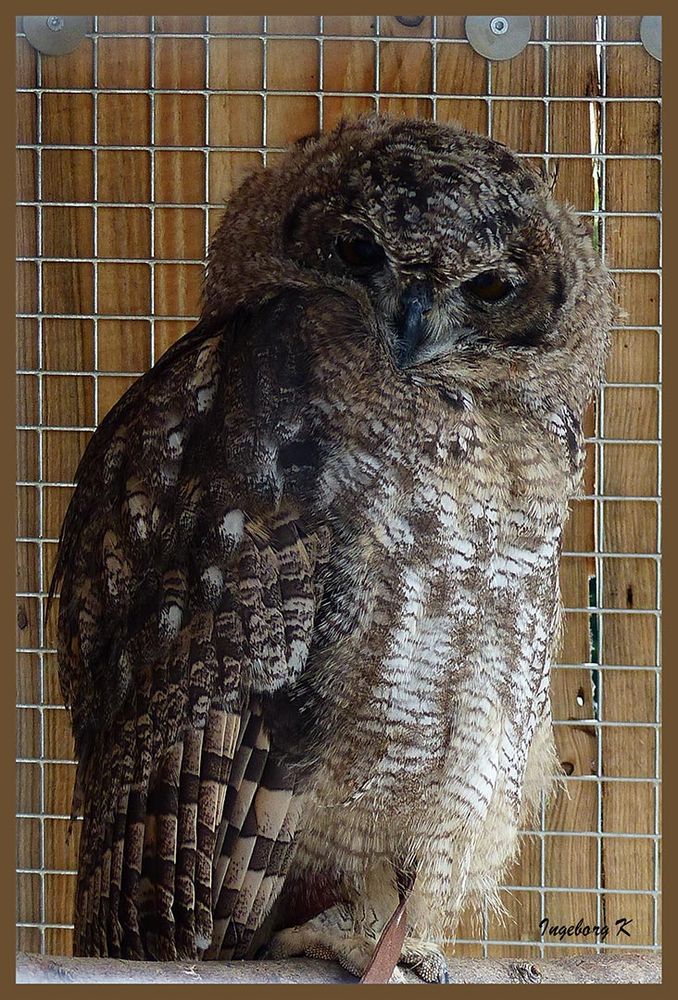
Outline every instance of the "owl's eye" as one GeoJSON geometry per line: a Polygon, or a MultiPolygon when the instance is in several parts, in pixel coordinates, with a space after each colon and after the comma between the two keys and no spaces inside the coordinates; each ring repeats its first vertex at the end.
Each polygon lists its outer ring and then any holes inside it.
{"type": "Polygon", "coordinates": [[[360,237],[339,237],[337,241],[337,250],[342,260],[353,269],[372,269],[381,265],[385,258],[384,249],[368,236],[360,237]]]}
{"type": "Polygon", "coordinates": [[[507,297],[513,290],[515,286],[510,282],[501,277],[496,271],[487,271],[476,276],[472,279],[464,283],[462,287],[474,298],[487,303],[492,303],[500,301],[507,297]]]}

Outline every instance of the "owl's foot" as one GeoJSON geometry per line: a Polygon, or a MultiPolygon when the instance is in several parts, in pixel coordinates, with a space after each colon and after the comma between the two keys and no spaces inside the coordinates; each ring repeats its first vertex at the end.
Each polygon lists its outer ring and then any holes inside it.
{"type": "MultiPolygon", "coordinates": [[[[369,911],[371,920],[356,922],[355,915],[349,906],[338,904],[323,912],[304,924],[288,928],[275,934],[266,950],[266,957],[273,959],[301,956],[338,962],[343,968],[358,978],[362,976],[372,956],[385,922],[378,919],[374,910],[369,911]]],[[[407,936],[404,943],[399,965],[412,971],[425,983],[448,983],[448,968],[444,957],[437,945],[407,936]]],[[[395,968],[390,983],[406,982],[400,969],[395,968]]]]}
{"type": "Polygon", "coordinates": [[[433,943],[420,939],[407,936],[405,940],[399,964],[415,973],[426,984],[444,984],[449,982],[449,972],[445,956],[438,946],[433,943]]]}
{"type": "Polygon", "coordinates": [[[303,924],[285,929],[274,935],[266,951],[266,957],[273,959],[301,956],[338,962],[344,968],[357,978],[361,977],[369,961],[381,928],[372,941],[355,933],[354,915],[349,907],[344,905],[335,905],[303,924]]]}

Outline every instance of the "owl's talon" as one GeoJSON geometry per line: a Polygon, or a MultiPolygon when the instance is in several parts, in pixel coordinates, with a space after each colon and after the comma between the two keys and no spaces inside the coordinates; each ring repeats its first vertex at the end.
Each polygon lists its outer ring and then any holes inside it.
{"type": "Polygon", "coordinates": [[[275,934],[267,948],[267,957],[274,959],[300,956],[336,962],[353,975],[360,978],[369,961],[373,944],[354,933],[352,914],[346,907],[335,906],[313,918],[304,924],[284,929],[275,934]]]}
{"type": "Polygon", "coordinates": [[[442,984],[449,983],[449,971],[445,957],[437,945],[415,938],[406,938],[399,964],[413,972],[426,984],[442,984]]]}

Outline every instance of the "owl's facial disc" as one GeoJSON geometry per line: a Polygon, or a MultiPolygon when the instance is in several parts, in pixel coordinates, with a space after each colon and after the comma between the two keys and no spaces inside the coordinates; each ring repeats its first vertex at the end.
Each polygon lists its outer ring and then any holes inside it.
{"type": "Polygon", "coordinates": [[[411,149],[383,149],[378,157],[370,149],[359,156],[352,147],[340,164],[341,174],[323,173],[317,190],[304,191],[285,215],[282,231],[286,256],[317,280],[357,299],[380,345],[400,370],[423,367],[491,356],[511,364],[518,351],[558,347],[563,340],[559,330],[559,312],[567,297],[569,282],[564,272],[559,236],[544,221],[543,205],[532,178],[521,174],[523,188],[502,159],[492,184],[483,173],[482,159],[465,165],[444,152],[431,152],[425,168],[412,159],[411,149]]]}

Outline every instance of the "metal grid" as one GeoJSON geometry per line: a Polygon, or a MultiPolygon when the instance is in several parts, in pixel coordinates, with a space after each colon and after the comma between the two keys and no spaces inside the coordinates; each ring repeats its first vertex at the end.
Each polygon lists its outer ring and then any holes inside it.
{"type": "MultiPolygon", "coordinates": [[[[36,97],[36,141],[21,143],[19,148],[36,151],[36,196],[18,204],[37,213],[36,251],[17,260],[37,265],[36,310],[18,315],[37,324],[35,364],[19,367],[18,375],[36,379],[34,419],[18,424],[19,430],[35,436],[35,473],[17,484],[37,493],[36,530],[20,528],[17,541],[35,551],[37,588],[17,591],[24,613],[34,620],[33,639],[16,651],[38,665],[33,696],[18,699],[19,715],[31,713],[32,749],[20,751],[16,764],[36,767],[39,778],[32,806],[19,806],[18,817],[35,838],[27,860],[18,865],[19,877],[30,878],[33,901],[17,921],[33,950],[50,951],[70,925],[65,914],[56,914],[50,898],[59,877],[72,880],[74,865],[54,865],[46,840],[47,823],[66,822],[67,810],[50,807],[49,782],[54,768],[73,765],[67,750],[55,754],[49,728],[55,726],[54,712],[66,715],[54,695],[52,639],[43,621],[55,535],[48,527],[48,490],[71,488],[69,478],[49,477],[46,462],[46,434],[65,430],[61,423],[50,420],[45,405],[47,381],[68,375],[91,383],[93,417],[100,413],[100,386],[106,377],[122,374],[99,363],[100,325],[103,321],[148,322],[148,363],[156,361],[156,328],[159,300],[157,269],[161,264],[203,264],[203,255],[157,259],[155,216],[159,208],[183,204],[163,201],[156,190],[156,158],[161,152],[203,152],[205,199],[201,205],[206,246],[218,204],[214,198],[209,158],[219,151],[259,154],[263,162],[283,148],[270,134],[269,50],[281,38],[317,45],[317,85],[308,89],[275,90],[275,96],[316,98],[318,127],[326,126],[326,95],[368,99],[375,106],[389,98],[428,101],[432,118],[439,118],[441,102],[481,100],[486,108],[486,133],[494,135],[496,101],[536,103],[544,108],[544,149],[519,153],[550,168],[553,161],[580,160],[588,153],[551,149],[551,119],[555,105],[579,103],[589,107],[591,144],[589,152],[596,198],[592,209],[579,213],[589,218],[603,256],[610,219],[635,217],[655,220],[661,238],[660,211],[608,211],[606,178],[610,160],[660,161],[660,153],[608,152],[607,104],[661,103],[660,97],[606,95],[607,59],[612,48],[639,47],[638,40],[609,40],[607,16],[595,17],[595,38],[579,41],[553,38],[554,18],[544,17],[543,37],[528,44],[543,49],[543,95],[494,93],[494,66],[487,61],[483,92],[448,95],[439,69],[444,46],[467,46],[465,39],[441,37],[438,17],[427,18],[430,32],[410,38],[404,29],[396,37],[399,44],[423,43],[431,47],[432,91],[383,90],[381,48],[395,37],[384,29],[393,18],[373,17],[373,30],[360,34],[328,34],[322,15],[315,31],[271,31],[270,18],[262,17],[259,31],[212,31],[213,18],[205,18],[205,31],[172,32],[172,37],[200,40],[205,48],[204,88],[164,89],[156,78],[157,18],[150,18],[150,31],[105,31],[96,17],[92,29],[93,86],[52,88],[60,93],[91,95],[94,119],[92,143],[45,142],[44,99],[53,89],[44,85],[42,59],[37,55],[37,86],[18,89],[36,97]],[[203,144],[182,145],[158,143],[155,102],[150,100],[150,142],[142,145],[102,143],[98,132],[100,91],[98,48],[104,39],[120,37],[146,39],[150,48],[150,87],[105,90],[106,94],[189,94],[205,101],[203,144]],[[92,322],[91,367],[49,368],[45,351],[43,262],[51,260],[44,247],[43,215],[52,206],[90,208],[93,214],[92,256],[60,256],[58,260],[90,264],[93,272],[92,309],[86,312],[49,312],[49,319],[92,322]],[[216,40],[257,41],[262,47],[261,87],[217,90],[220,95],[257,95],[262,103],[260,144],[219,145],[210,134],[211,52],[216,40]],[[149,253],[133,261],[149,267],[149,309],[132,315],[101,309],[99,267],[127,262],[128,257],[99,255],[99,214],[105,208],[147,208],[150,214],[149,253]],[[100,197],[98,159],[102,150],[142,150],[150,156],[150,189],[148,201],[107,201],[100,197]],[[48,200],[43,193],[43,156],[50,149],[90,150],[93,155],[92,198],[87,201],[48,200]],[[325,46],[329,40],[373,45],[374,90],[325,90],[325,46]],[[554,95],[550,92],[552,52],[555,46],[589,46],[595,53],[600,91],[595,97],[554,95]]],[[[601,395],[589,444],[595,456],[594,484],[582,500],[592,502],[596,516],[591,550],[569,549],[563,556],[593,561],[589,599],[565,610],[588,617],[592,638],[588,663],[563,663],[558,670],[590,672],[592,717],[556,720],[556,727],[583,727],[595,734],[596,758],[592,774],[575,777],[596,787],[595,829],[552,830],[543,807],[540,828],[531,832],[537,846],[533,877],[505,887],[515,901],[525,893],[538,894],[538,918],[562,923],[551,900],[560,892],[585,897],[597,924],[605,923],[607,898],[622,894],[632,907],[637,896],[652,901],[651,935],[645,940],[576,941],[578,949],[658,947],[659,845],[659,516],[661,485],[660,424],[649,437],[606,437],[606,399],[611,389],[650,391],[657,394],[657,422],[660,414],[661,367],[654,381],[608,381],[601,395]],[[657,538],[651,552],[624,551],[607,543],[606,522],[609,503],[628,501],[657,506],[657,538]],[[607,720],[604,703],[608,673],[644,671],[655,680],[654,717],[640,721],[607,720]],[[603,867],[604,838],[651,843],[654,884],[639,888],[607,887],[603,867]],[[621,615],[656,619],[653,662],[604,663],[601,654],[610,620],[621,615]],[[611,560],[650,559],[657,568],[652,606],[640,609],[610,606],[605,584],[611,560]],[[656,486],[645,491],[606,491],[606,453],[611,445],[651,447],[656,453],[656,486]],[[652,814],[648,830],[606,829],[603,822],[603,788],[624,781],[653,789],[652,814]],[[631,740],[643,729],[655,739],[651,773],[609,775],[605,767],[605,730],[627,730],[631,740]],[[550,885],[548,858],[552,843],[566,837],[580,838],[584,850],[593,852],[594,885],[550,885]]],[[[458,940],[463,952],[495,956],[504,948],[519,954],[546,954],[573,947],[570,939],[541,938],[537,926],[512,939],[510,924],[497,931],[487,913],[477,934],[466,930],[458,940]]],[[[614,275],[660,275],[661,260],[656,267],[613,267],[614,275]]],[[[632,324],[614,329],[642,331],[661,340],[661,326],[632,324]]],[[[187,330],[193,317],[178,312],[161,316],[164,323],[181,322],[187,330]]],[[[94,421],[68,425],[68,432],[91,432],[94,421]]],[[[142,373],[124,371],[125,379],[142,373]]]]}

